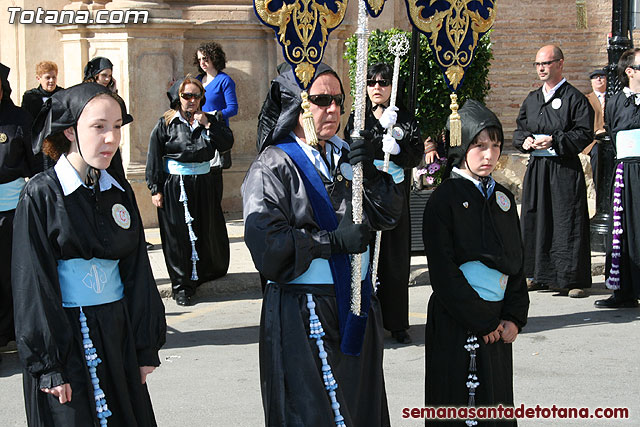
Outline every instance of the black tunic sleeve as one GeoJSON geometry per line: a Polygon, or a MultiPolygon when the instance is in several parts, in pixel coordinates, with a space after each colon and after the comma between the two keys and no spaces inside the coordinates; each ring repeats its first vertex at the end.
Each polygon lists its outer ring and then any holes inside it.
{"type": "Polygon", "coordinates": [[[498,327],[500,320],[487,307],[487,302],[483,300],[467,281],[458,266],[454,238],[455,218],[447,192],[456,190],[445,182],[434,191],[430,198],[425,209],[423,220],[423,237],[428,264],[430,279],[434,295],[445,308],[463,327],[479,336],[483,336],[493,331],[498,327]]]}
{"type": "Polygon", "coordinates": [[[330,258],[331,250],[327,231],[319,229],[314,221],[308,205],[303,183],[295,171],[295,167],[284,155],[278,156],[279,149],[269,146],[251,166],[242,185],[245,232],[245,241],[250,251],[256,268],[268,279],[282,283],[287,283],[304,273],[315,258],[330,258]]]}
{"type": "Polygon", "coordinates": [[[168,138],[166,125],[163,117],[161,117],[154,128],[151,133],[147,157],[147,161],[145,175],[146,181],[152,195],[162,191],[166,176],[164,169],[164,145],[168,138]]]}
{"type": "Polygon", "coordinates": [[[67,381],[63,369],[73,344],[72,328],[63,309],[57,274],[57,263],[46,232],[47,226],[46,221],[47,215],[46,208],[31,195],[28,184],[16,209],[14,224],[14,235],[12,277],[17,346],[22,363],[33,377],[39,380],[39,388],[52,388],[67,381]]]}
{"type": "Polygon", "coordinates": [[[402,187],[395,184],[391,175],[378,170],[376,176],[371,179],[363,179],[363,209],[367,219],[372,229],[384,231],[395,227],[402,213],[403,199],[402,187]]]}
{"type": "Polygon", "coordinates": [[[518,116],[516,120],[517,127],[515,131],[514,131],[512,143],[515,148],[524,153],[530,153],[533,149],[525,150],[523,147],[524,140],[528,137],[534,134],[528,129],[527,124],[527,110],[526,105],[528,101],[532,96],[531,92],[525,100],[521,106],[519,112],[518,116]]]}
{"type": "Polygon", "coordinates": [[[214,148],[221,152],[227,151],[231,149],[234,142],[234,138],[232,130],[225,124],[223,120],[219,120],[211,114],[207,114],[207,117],[210,123],[210,126],[208,130],[208,134],[212,142],[214,148]]]}
{"type": "Polygon", "coordinates": [[[587,99],[584,95],[571,86],[568,91],[569,108],[567,124],[564,128],[559,128],[552,131],[552,145],[559,156],[569,157],[578,155],[592,142],[594,137],[593,126],[595,113],[587,99]]]}
{"type": "MultiPolygon", "coordinates": [[[[131,320],[136,347],[139,366],[160,366],[158,354],[159,349],[164,345],[166,338],[166,330],[165,309],[156,286],[146,248],[144,230],[141,225],[137,242],[137,248],[128,256],[120,260],[119,267],[121,277],[124,287],[124,292],[131,320]]],[[[134,214],[138,217],[140,225],[142,222],[134,194],[129,185],[125,184],[131,203],[135,210],[134,214]]]]}

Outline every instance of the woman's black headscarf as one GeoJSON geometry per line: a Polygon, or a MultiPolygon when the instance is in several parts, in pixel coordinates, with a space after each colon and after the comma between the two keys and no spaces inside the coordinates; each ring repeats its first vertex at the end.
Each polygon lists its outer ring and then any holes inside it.
{"type": "Polygon", "coordinates": [[[86,65],[84,69],[84,81],[90,78],[94,77],[102,71],[106,69],[113,69],[113,65],[111,61],[107,58],[103,57],[96,57],[89,61],[86,65]]]}
{"type": "MultiPolygon", "coordinates": [[[[293,70],[289,67],[271,82],[271,87],[268,95],[263,104],[259,118],[257,148],[260,153],[266,147],[284,138],[296,127],[302,108],[301,89],[294,78],[293,70]]],[[[329,72],[336,77],[340,84],[341,94],[345,94],[341,80],[335,71],[325,63],[320,63],[316,70],[313,81],[321,75],[329,72]]],[[[344,113],[343,106],[340,114],[344,113]]]]}

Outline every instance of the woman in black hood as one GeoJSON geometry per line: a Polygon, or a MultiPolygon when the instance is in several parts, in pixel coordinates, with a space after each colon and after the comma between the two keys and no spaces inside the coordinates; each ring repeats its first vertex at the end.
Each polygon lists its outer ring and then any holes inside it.
{"type": "MultiPolygon", "coordinates": [[[[523,275],[523,258],[519,219],[514,197],[506,188],[494,181],[491,175],[497,164],[503,145],[502,127],[496,115],[476,100],[468,100],[459,111],[462,123],[462,145],[449,149],[449,177],[433,193],[425,209],[423,221],[423,235],[433,293],[428,304],[426,332],[426,376],[425,399],[427,406],[513,406],[512,363],[511,344],[527,321],[529,299],[523,275]]],[[[514,426],[516,420],[507,420],[514,426]]],[[[481,425],[495,425],[490,422],[481,425]]]]}
{"type": "Polygon", "coordinates": [[[151,133],[146,168],[146,179],[154,204],[157,208],[164,256],[172,284],[173,295],[179,305],[189,305],[198,285],[225,275],[229,265],[229,243],[223,214],[216,191],[220,191],[210,171],[210,160],[214,157],[215,149],[221,152],[231,149],[233,142],[233,135],[222,119],[203,112],[201,108],[204,104],[204,89],[200,81],[189,75],[174,83],[167,93],[171,106],[159,120],[151,133]]]}

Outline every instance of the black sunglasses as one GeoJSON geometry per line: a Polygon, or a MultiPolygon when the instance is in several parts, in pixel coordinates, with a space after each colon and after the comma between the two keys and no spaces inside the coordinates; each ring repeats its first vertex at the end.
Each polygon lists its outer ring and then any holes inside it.
{"type": "Polygon", "coordinates": [[[200,99],[202,97],[202,93],[181,93],[180,96],[181,97],[186,100],[196,99],[200,99]]]}
{"type": "Polygon", "coordinates": [[[367,79],[367,84],[369,87],[373,87],[377,84],[382,87],[386,87],[390,86],[391,83],[390,80],[386,79],[382,79],[378,80],[374,79],[367,79]]]}
{"type": "Polygon", "coordinates": [[[634,70],[640,71],[640,65],[630,65],[626,68],[630,68],[634,70]]]}
{"type": "Polygon", "coordinates": [[[344,103],[345,96],[342,94],[337,95],[321,94],[316,95],[309,95],[309,101],[314,104],[321,107],[326,107],[330,106],[332,102],[335,102],[337,106],[342,107],[344,103]]]}
{"type": "Polygon", "coordinates": [[[540,67],[540,66],[547,67],[551,65],[551,64],[555,62],[560,61],[560,59],[554,59],[550,61],[538,62],[534,62],[533,64],[535,68],[540,67]]]}

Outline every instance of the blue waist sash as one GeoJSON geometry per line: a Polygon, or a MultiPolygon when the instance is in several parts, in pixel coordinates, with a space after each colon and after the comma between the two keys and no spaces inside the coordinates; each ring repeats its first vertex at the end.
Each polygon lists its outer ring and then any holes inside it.
{"type": "Polygon", "coordinates": [[[616,138],[616,156],[618,160],[635,157],[640,157],[640,129],[635,129],[631,130],[618,131],[616,138]]]}
{"type": "Polygon", "coordinates": [[[8,211],[16,209],[20,194],[26,183],[25,178],[21,177],[13,181],[1,184],[0,185],[0,212],[8,211]]]}
{"type": "Polygon", "coordinates": [[[124,295],[123,291],[124,287],[119,273],[118,260],[111,260],[95,258],[87,260],[80,258],[65,260],[59,260],[57,267],[62,298],[62,307],[75,307],[100,305],[120,300],[124,295]]]}
{"type": "MultiPolygon", "coordinates": [[[[350,311],[351,285],[351,275],[350,260],[348,254],[332,254],[328,262],[331,270],[335,290],[341,341],[340,346],[343,353],[357,356],[361,352],[370,304],[371,292],[372,288],[370,274],[367,274],[365,279],[361,284],[361,313],[355,314],[350,311]]],[[[314,218],[319,227],[323,230],[332,231],[338,227],[338,220],[331,201],[318,172],[313,164],[295,140],[289,136],[276,146],[281,149],[288,155],[296,166],[301,176],[307,194],[314,213],[314,218]]],[[[363,269],[368,272],[368,267],[363,262],[363,269]]]]}
{"type": "MultiPolygon", "coordinates": [[[[295,279],[289,282],[291,284],[325,284],[330,285],[334,284],[333,278],[330,265],[329,260],[321,258],[316,258],[311,263],[308,269],[302,274],[295,279]]],[[[370,253],[370,249],[368,246],[366,252],[362,254],[362,265],[365,266],[369,265],[370,253]]],[[[361,274],[361,280],[365,281],[367,273],[367,269],[362,267],[361,274]]]]}
{"type": "Polygon", "coordinates": [[[479,295],[483,299],[487,301],[503,301],[509,276],[504,274],[497,270],[488,267],[479,261],[471,261],[462,264],[459,268],[463,273],[468,282],[479,295]]]}
{"type": "MultiPolygon", "coordinates": [[[[398,184],[404,181],[404,169],[399,166],[393,162],[389,160],[389,165],[387,173],[391,175],[394,181],[394,183],[398,184]]],[[[377,160],[377,159],[373,162],[378,170],[383,171],[384,164],[384,160],[377,160]]]]}
{"type": "MultiPolygon", "coordinates": [[[[557,155],[556,151],[551,147],[547,149],[537,149],[531,152],[531,155],[537,157],[556,157],[557,155]]],[[[550,135],[537,134],[532,136],[536,139],[543,136],[548,136],[550,135]]]]}
{"type": "Polygon", "coordinates": [[[209,173],[210,169],[210,162],[201,162],[189,163],[181,162],[171,159],[165,159],[165,172],[174,175],[201,175],[209,173]]]}

